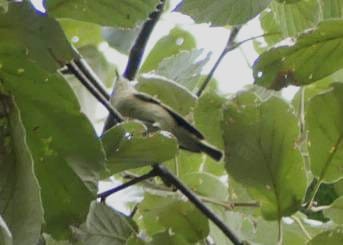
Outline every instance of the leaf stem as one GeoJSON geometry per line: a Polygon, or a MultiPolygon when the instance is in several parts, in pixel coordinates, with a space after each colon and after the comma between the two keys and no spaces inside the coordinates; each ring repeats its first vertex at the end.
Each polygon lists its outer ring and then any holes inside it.
{"type": "Polygon", "coordinates": [[[292,217],[294,221],[295,221],[302,231],[308,240],[311,240],[312,238],[308,231],[306,229],[302,222],[299,218],[294,215],[292,217]]]}
{"type": "Polygon", "coordinates": [[[257,208],[260,206],[259,203],[255,202],[228,202],[216,200],[209,197],[201,196],[202,195],[197,195],[202,201],[220,206],[221,206],[227,210],[233,210],[234,208],[241,207],[246,207],[257,208]]]}
{"type": "Polygon", "coordinates": [[[223,59],[227,53],[234,49],[236,47],[235,42],[235,40],[241,28],[241,26],[234,26],[232,29],[225,47],[224,48],[221,53],[211,70],[203,82],[198,91],[196,94],[199,98],[200,97],[208,85],[215,72],[223,59]]]}
{"type": "Polygon", "coordinates": [[[310,210],[312,207],[317,193],[319,189],[322,182],[322,180],[317,180],[317,181],[312,193],[311,194],[309,201],[306,206],[306,209],[310,210]]]}
{"type": "Polygon", "coordinates": [[[282,245],[283,239],[283,233],[282,222],[282,218],[280,218],[278,222],[278,240],[277,244],[280,245],[282,245]]]}

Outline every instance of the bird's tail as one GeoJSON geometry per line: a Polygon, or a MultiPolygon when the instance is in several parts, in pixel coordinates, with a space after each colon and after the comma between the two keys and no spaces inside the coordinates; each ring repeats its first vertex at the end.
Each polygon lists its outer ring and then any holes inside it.
{"type": "Polygon", "coordinates": [[[203,141],[199,141],[198,144],[200,151],[203,152],[212,158],[217,161],[220,161],[223,155],[223,153],[218,149],[213,146],[212,146],[207,143],[203,141]]]}

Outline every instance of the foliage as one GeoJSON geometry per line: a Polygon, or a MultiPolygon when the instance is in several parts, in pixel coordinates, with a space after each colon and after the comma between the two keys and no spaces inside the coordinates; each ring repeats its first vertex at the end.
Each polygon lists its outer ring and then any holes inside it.
{"type": "MultiPolygon", "coordinates": [[[[0,245],[26,245],[149,244],[208,244],[210,240],[218,244],[230,244],[229,240],[190,202],[173,189],[165,179],[145,181],[142,188],[135,190],[141,196],[126,205],[133,208],[130,216],[113,209],[110,202],[100,202],[95,199],[100,181],[112,176],[120,180],[123,175],[130,178],[150,171],[150,165],[161,162],[178,177],[231,228],[240,239],[256,244],[342,244],[343,204],[343,126],[343,0],[183,0],[177,11],[190,16],[198,23],[208,22],[213,26],[245,27],[246,23],[257,16],[265,35],[264,45],[256,47],[260,54],[252,69],[256,84],[234,95],[224,96],[217,89],[213,78],[205,93],[198,98],[195,94],[207,75],[203,68],[212,56],[197,47],[195,38],[180,25],[175,25],[165,36],[161,36],[145,56],[138,74],[136,88],[157,98],[192,122],[204,135],[209,143],[223,150],[225,157],[218,163],[199,153],[191,153],[178,149],[176,140],[169,132],[148,132],[143,122],[133,121],[119,123],[103,135],[97,134],[95,107],[89,94],[84,94],[70,77],[60,72],[62,67],[82,55],[107,88],[112,85],[119,62],[114,64],[108,61],[102,47],[128,55],[143,24],[158,4],[158,0],[46,1],[46,14],[34,9],[29,1],[0,1],[0,245]],[[281,90],[290,85],[302,87],[292,101],[286,101],[275,90],[281,90]],[[311,219],[317,219],[318,225],[314,226],[311,219]]],[[[165,6],[164,12],[173,11],[165,6]]]]}

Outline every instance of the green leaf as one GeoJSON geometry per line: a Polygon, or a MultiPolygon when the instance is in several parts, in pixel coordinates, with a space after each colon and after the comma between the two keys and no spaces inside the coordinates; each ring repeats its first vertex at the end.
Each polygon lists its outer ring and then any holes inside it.
{"type": "Polygon", "coordinates": [[[219,179],[220,178],[209,173],[193,172],[191,173],[185,173],[185,174],[182,178],[182,179],[187,186],[192,189],[192,191],[196,192],[196,193],[206,197],[212,198],[219,201],[226,201],[227,199],[228,193],[228,189],[226,185],[219,179]]]}
{"type": "MultiPolygon", "coordinates": [[[[250,238],[247,240],[261,244],[277,244],[278,236],[277,238],[278,232],[278,226],[277,222],[268,222],[260,218],[250,217],[249,219],[245,219],[242,226],[242,229],[245,237],[250,238]]],[[[282,245],[305,245],[308,239],[300,228],[298,224],[293,221],[290,225],[282,221],[283,242],[282,240],[282,245]]],[[[305,224],[302,225],[305,226],[305,224]]]]}
{"type": "Polygon", "coordinates": [[[337,199],[330,205],[329,209],[325,209],[323,213],[337,224],[343,224],[343,197],[341,197],[337,199]]]}
{"type": "Polygon", "coordinates": [[[86,223],[79,228],[81,229],[75,228],[73,229],[77,236],[83,243],[85,245],[107,245],[112,244],[121,245],[125,245],[130,236],[137,233],[137,227],[135,223],[128,217],[117,211],[107,206],[106,204],[93,201],[90,206],[89,212],[87,218],[86,223]]]}
{"type": "Polygon", "coordinates": [[[153,48],[146,59],[141,69],[141,72],[147,72],[156,69],[163,59],[171,56],[175,55],[184,50],[190,50],[196,48],[196,43],[193,35],[179,27],[176,27],[170,31],[168,35],[160,39],[153,48]]]}
{"type": "Polygon", "coordinates": [[[323,232],[313,238],[308,244],[309,245],[326,245],[324,244],[333,245],[341,245],[343,242],[343,231],[342,227],[341,227],[336,228],[336,229],[323,232]]]}
{"type": "Polygon", "coordinates": [[[322,12],[323,18],[323,19],[336,18],[342,18],[343,16],[343,1],[341,0],[319,0],[322,12]]]}
{"type": "Polygon", "coordinates": [[[254,70],[255,83],[265,87],[278,90],[289,85],[293,85],[302,86],[316,81],[342,68],[343,66],[343,49],[339,47],[343,44],[343,20],[328,20],[320,23],[317,28],[300,36],[296,43],[290,46],[284,46],[272,49],[264,53],[256,60],[253,68],[254,70]],[[320,62],[324,60],[326,62],[320,62]]]}
{"type": "Polygon", "coordinates": [[[5,222],[1,216],[0,214],[0,244],[5,245],[11,245],[13,244],[12,235],[7,226],[5,222]]]}
{"type": "Polygon", "coordinates": [[[266,219],[279,219],[283,216],[289,215],[295,212],[300,206],[305,192],[306,182],[303,160],[299,151],[294,144],[298,137],[298,122],[289,105],[278,97],[274,96],[263,102],[254,93],[244,92],[227,104],[224,109],[224,117],[223,126],[225,150],[225,159],[227,171],[236,181],[245,185],[253,197],[260,201],[263,215],[266,219]]]}
{"type": "Polygon", "coordinates": [[[172,159],[164,163],[168,168],[171,171],[178,176],[181,177],[185,174],[193,172],[200,172],[203,166],[203,155],[183,150],[179,150],[176,156],[172,159]]]}
{"type": "Polygon", "coordinates": [[[80,108],[74,94],[66,82],[59,75],[47,73],[32,63],[18,57],[9,57],[0,62],[4,65],[0,71],[0,77],[7,92],[13,95],[18,106],[26,134],[25,136],[34,161],[35,172],[40,185],[46,224],[46,231],[56,238],[62,238],[68,236],[68,225],[81,223],[87,213],[89,202],[93,199],[96,192],[99,178],[99,172],[103,171],[104,165],[104,156],[101,144],[92,126],[85,116],[80,113],[80,108]]]}
{"type": "MultiPolygon", "coordinates": [[[[266,35],[264,38],[265,42],[270,46],[282,40],[283,38],[282,31],[281,33],[280,28],[276,21],[275,21],[273,13],[270,9],[267,9],[260,14],[259,18],[261,27],[266,35]]],[[[261,42],[257,40],[255,40],[254,46],[258,53],[261,53],[265,51],[267,47],[261,42]]]]}
{"type": "Polygon", "coordinates": [[[125,245],[146,245],[147,243],[141,239],[136,236],[131,236],[127,241],[125,245]]]}
{"type": "Polygon", "coordinates": [[[343,179],[339,180],[338,182],[334,183],[335,192],[336,192],[338,196],[343,196],[343,179]]]}
{"type": "Polygon", "coordinates": [[[5,56],[12,55],[27,56],[27,58],[33,60],[46,69],[52,72],[56,71],[56,69],[70,61],[74,56],[74,54],[58,22],[48,16],[44,15],[38,14],[29,3],[12,3],[9,6],[9,10],[6,14],[0,13],[0,37],[0,58],[5,56]]]}
{"type": "Polygon", "coordinates": [[[222,109],[225,99],[219,95],[213,92],[210,93],[206,93],[199,98],[198,103],[194,110],[194,120],[197,127],[204,134],[207,141],[216,146],[223,149],[223,139],[221,127],[222,115],[222,109]]]}
{"type": "Polygon", "coordinates": [[[343,136],[343,129],[342,125],[343,121],[342,101],[343,91],[343,84],[337,83],[333,85],[333,89],[324,93],[322,93],[312,98],[309,103],[306,118],[307,125],[309,132],[308,137],[308,147],[311,160],[311,169],[313,173],[320,181],[329,182],[335,182],[341,178],[343,171],[342,159],[343,155],[343,146],[342,142],[343,136]]]}
{"type": "Polygon", "coordinates": [[[343,0],[307,0],[305,1],[298,1],[294,4],[281,4],[273,1],[267,10],[263,11],[260,16],[260,22],[263,29],[266,34],[271,34],[264,37],[269,46],[273,45],[285,38],[290,37],[296,37],[301,33],[316,26],[320,21],[332,18],[343,18],[343,0]]]}
{"type": "Polygon", "coordinates": [[[212,25],[217,26],[232,25],[243,24],[254,17],[264,9],[265,9],[272,0],[219,0],[215,1],[207,0],[185,0],[183,7],[181,11],[194,18],[196,22],[210,22],[212,25]]]}
{"type": "Polygon", "coordinates": [[[109,45],[120,52],[125,54],[128,55],[130,51],[130,50],[134,43],[141,29],[141,26],[136,26],[135,28],[129,29],[124,29],[109,27],[103,27],[102,31],[102,35],[104,39],[108,42],[109,45]]]}
{"type": "Polygon", "coordinates": [[[185,202],[174,197],[160,196],[145,193],[144,199],[139,206],[139,210],[143,216],[143,220],[148,233],[153,235],[157,232],[162,232],[167,230],[180,236],[181,236],[189,242],[193,243],[201,240],[207,237],[209,230],[208,221],[200,211],[188,202],[185,202]]]}
{"type": "Polygon", "coordinates": [[[87,0],[75,0],[71,1],[59,0],[50,0],[46,2],[47,13],[57,18],[68,18],[82,21],[95,23],[103,26],[134,27],[139,22],[145,20],[158,4],[159,0],[128,0],[124,1],[120,0],[103,0],[99,1],[87,0]]]}
{"type": "Polygon", "coordinates": [[[203,67],[208,61],[210,57],[210,53],[205,57],[203,57],[203,50],[194,50],[190,51],[183,51],[176,55],[163,59],[159,66],[155,72],[156,74],[161,75],[178,83],[182,85],[191,91],[195,89],[198,84],[199,78],[201,77],[200,74],[203,67]]]}
{"type": "MultiPolygon", "coordinates": [[[[238,182],[233,178],[229,178],[229,201],[233,202],[233,203],[237,202],[238,204],[239,202],[246,203],[253,203],[257,201],[253,199],[245,186],[238,182]]],[[[250,213],[255,212],[255,210],[241,209],[239,210],[243,213],[250,213]]]]}
{"type": "Polygon", "coordinates": [[[13,244],[21,244],[36,245],[40,235],[41,228],[43,221],[43,211],[41,203],[39,186],[33,170],[33,161],[30,150],[27,145],[25,133],[18,107],[13,100],[0,94],[0,111],[3,116],[0,117],[0,210],[0,214],[7,224],[8,229],[4,226],[4,222],[1,218],[0,222],[3,237],[8,245],[13,236],[13,244]]]}
{"type": "Polygon", "coordinates": [[[270,6],[273,16],[273,20],[278,27],[279,31],[282,33],[283,37],[291,37],[296,36],[300,33],[311,27],[315,26],[318,22],[320,18],[319,13],[319,7],[317,1],[310,0],[308,1],[301,0],[296,2],[299,2],[295,4],[288,4],[280,3],[273,1],[270,6]]]}
{"type": "Polygon", "coordinates": [[[79,47],[85,46],[88,45],[96,45],[103,41],[102,35],[102,31],[100,26],[92,23],[79,21],[68,19],[60,19],[59,22],[63,29],[70,43],[73,43],[74,46],[79,47]]]}
{"type": "MultiPolygon", "coordinates": [[[[50,235],[46,234],[43,234],[43,238],[45,243],[43,244],[46,245],[73,245],[68,241],[64,241],[66,240],[61,241],[57,241],[53,239],[50,235]]],[[[73,244],[76,245],[78,244],[73,244]]]]}
{"type": "Polygon", "coordinates": [[[7,12],[8,10],[8,1],[6,0],[0,0],[0,13],[3,12],[7,12]]]}
{"type": "Polygon", "coordinates": [[[139,91],[144,92],[156,97],[160,100],[165,104],[169,106],[182,115],[186,115],[190,113],[191,110],[194,106],[196,102],[196,97],[186,89],[178,84],[172,81],[162,77],[140,76],[139,81],[136,86],[139,91]],[[179,102],[182,101],[182,103],[179,102]]]}
{"type": "Polygon", "coordinates": [[[103,137],[103,142],[107,156],[108,162],[108,167],[112,174],[128,169],[136,168],[161,162],[171,159],[174,157],[177,151],[177,146],[176,139],[171,135],[164,132],[159,132],[147,134],[145,126],[142,123],[135,121],[120,123],[108,131],[103,137]]]}
{"type": "MultiPolygon", "coordinates": [[[[311,99],[318,94],[326,91],[331,89],[331,85],[334,81],[331,77],[327,77],[323,79],[312,84],[304,86],[304,107],[306,112],[307,110],[308,104],[311,99]]],[[[299,109],[301,108],[300,102],[301,104],[301,95],[302,91],[300,89],[294,96],[292,100],[292,104],[293,104],[297,113],[299,113],[299,109]]]]}
{"type": "Polygon", "coordinates": [[[159,233],[155,235],[152,237],[152,241],[147,244],[152,245],[162,245],[160,244],[167,245],[189,245],[189,243],[181,236],[177,234],[170,234],[167,232],[162,232],[164,233],[159,233]]]}

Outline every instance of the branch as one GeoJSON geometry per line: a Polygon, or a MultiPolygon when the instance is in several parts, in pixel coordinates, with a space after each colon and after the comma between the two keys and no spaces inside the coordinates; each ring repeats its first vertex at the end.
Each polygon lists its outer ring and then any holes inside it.
{"type": "Polygon", "coordinates": [[[197,196],[193,193],[176,177],[166,168],[163,165],[157,164],[153,166],[153,167],[159,175],[160,177],[165,179],[165,181],[170,183],[174,185],[177,189],[185,195],[189,200],[191,202],[209,219],[229,238],[234,245],[242,245],[244,244],[236,235],[223,221],[218,218],[218,216],[205,205],[202,202],[197,196]]]}
{"type": "Polygon", "coordinates": [[[208,85],[215,72],[222,60],[228,52],[229,52],[235,48],[236,48],[235,41],[236,38],[241,28],[241,26],[236,26],[234,27],[233,27],[229,36],[227,43],[217,60],[215,64],[208,75],[205,79],[203,83],[196,94],[199,98],[200,97],[208,85]]]}
{"type": "Polygon", "coordinates": [[[158,176],[158,174],[156,170],[154,169],[148,173],[139,177],[133,179],[121,185],[114,188],[108,190],[99,194],[98,193],[98,198],[102,199],[101,200],[101,202],[104,202],[108,196],[112,195],[113,194],[129,187],[145,180],[148,179],[158,176]]]}
{"type": "Polygon", "coordinates": [[[86,62],[84,59],[81,58],[79,59],[74,60],[74,62],[80,70],[91,82],[94,86],[99,92],[106,100],[109,100],[110,98],[107,92],[103,86],[101,85],[102,83],[95,73],[86,62]]]}
{"type": "Polygon", "coordinates": [[[155,11],[150,14],[149,17],[148,21],[145,22],[135,42],[133,47],[131,48],[127,65],[125,70],[123,74],[123,76],[129,80],[134,80],[137,73],[141,64],[142,58],[143,57],[146,46],[152,32],[162,13],[166,0],[161,0],[155,11]]]}
{"type": "Polygon", "coordinates": [[[120,113],[115,109],[112,106],[104,96],[97,90],[96,86],[94,86],[93,82],[88,80],[88,79],[80,70],[77,65],[75,65],[72,60],[72,62],[66,65],[68,69],[86,88],[109,112],[112,117],[118,122],[124,121],[120,113]]]}
{"type": "Polygon", "coordinates": [[[266,33],[259,35],[248,38],[239,42],[235,43],[234,44],[232,48],[233,49],[234,49],[249,41],[255,40],[256,39],[264,37],[276,35],[280,35],[282,33],[278,32],[269,32],[271,33],[266,33]]]}

